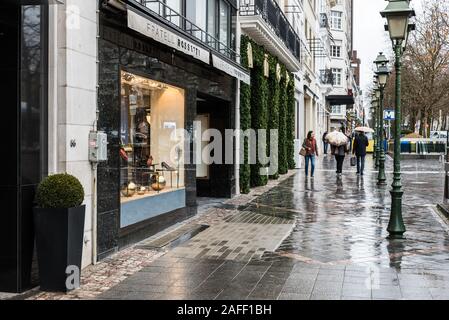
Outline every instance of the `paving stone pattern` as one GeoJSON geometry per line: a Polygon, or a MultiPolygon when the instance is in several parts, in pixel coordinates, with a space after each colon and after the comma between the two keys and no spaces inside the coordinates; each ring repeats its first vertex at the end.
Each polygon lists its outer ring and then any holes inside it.
{"type": "MultiPolygon", "coordinates": [[[[238,208],[239,213],[224,218],[222,222],[195,237],[182,246],[168,253],[117,286],[101,295],[100,299],[290,299],[298,300],[383,299],[449,299],[449,238],[446,225],[435,212],[434,205],[442,195],[442,180],[441,163],[428,161],[403,161],[403,182],[404,188],[403,213],[407,231],[405,240],[388,240],[386,229],[389,218],[391,171],[391,158],[387,163],[388,185],[384,187],[376,186],[376,176],[371,159],[367,158],[367,171],[363,177],[356,175],[346,162],[343,178],[338,179],[334,173],[335,160],[329,156],[319,161],[315,179],[306,178],[301,170],[274,188],[267,190],[249,204],[241,203],[238,208]],[[224,226],[238,220],[247,225],[238,232],[249,235],[254,224],[244,222],[250,212],[255,217],[264,216],[295,221],[294,228],[276,250],[266,250],[262,256],[254,255],[250,261],[240,260],[233,250],[225,254],[230,242],[216,243],[230,239],[224,226]],[[198,250],[214,248],[220,246],[216,254],[209,255],[198,250]],[[218,256],[220,249],[224,256],[218,256]]],[[[242,236],[232,247],[250,244],[252,239],[244,241],[242,236]]],[[[257,233],[257,241],[261,241],[263,234],[257,233]]]]}

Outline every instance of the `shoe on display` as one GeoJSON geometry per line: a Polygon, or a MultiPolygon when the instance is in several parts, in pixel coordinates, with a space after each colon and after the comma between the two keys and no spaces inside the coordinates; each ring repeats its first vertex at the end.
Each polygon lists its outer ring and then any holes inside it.
{"type": "Polygon", "coordinates": [[[165,162],[162,162],[161,164],[162,168],[163,168],[168,171],[175,171],[176,169],[170,166],[165,162]]]}

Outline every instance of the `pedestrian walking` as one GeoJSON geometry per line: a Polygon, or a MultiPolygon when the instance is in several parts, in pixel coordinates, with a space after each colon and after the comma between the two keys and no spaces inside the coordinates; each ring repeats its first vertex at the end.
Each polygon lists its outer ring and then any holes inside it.
{"type": "Polygon", "coordinates": [[[313,131],[309,131],[305,140],[304,141],[302,146],[305,150],[305,171],[306,177],[308,176],[309,162],[311,163],[311,175],[312,179],[314,177],[315,165],[315,156],[319,157],[318,156],[318,150],[317,143],[315,139],[315,135],[313,131]]]}
{"type": "Polygon", "coordinates": [[[360,132],[355,136],[353,149],[352,153],[357,157],[357,174],[361,174],[363,177],[365,164],[366,150],[369,144],[368,138],[366,136],[363,132],[360,132]]]}
{"type": "Polygon", "coordinates": [[[328,135],[327,139],[331,145],[331,154],[335,157],[337,164],[337,176],[341,176],[344,162],[345,156],[349,149],[348,146],[350,142],[350,138],[344,134],[344,128],[342,128],[340,132],[334,132],[328,135]]]}
{"type": "Polygon", "coordinates": [[[328,145],[328,143],[326,139],[328,133],[327,129],[322,136],[323,148],[323,154],[327,155],[328,145]]]}
{"type": "Polygon", "coordinates": [[[341,176],[342,174],[343,165],[346,153],[348,150],[348,149],[347,145],[343,145],[337,146],[332,145],[331,147],[331,151],[332,153],[335,157],[337,164],[337,170],[336,172],[338,176],[341,176]]]}

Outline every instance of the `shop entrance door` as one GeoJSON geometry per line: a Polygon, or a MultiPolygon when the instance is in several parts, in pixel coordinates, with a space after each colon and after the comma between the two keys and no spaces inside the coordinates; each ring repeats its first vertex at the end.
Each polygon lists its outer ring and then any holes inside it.
{"type": "MultiPolygon", "coordinates": [[[[205,137],[205,141],[201,141],[201,162],[196,164],[196,175],[197,197],[211,197],[222,198],[231,196],[231,192],[233,169],[233,165],[225,165],[225,130],[231,128],[230,123],[230,103],[226,101],[205,95],[199,94],[197,98],[197,115],[196,120],[198,124],[201,124],[201,136],[205,137]],[[213,136],[209,138],[206,132],[209,129],[214,129],[221,134],[221,152],[222,156],[218,164],[212,159],[217,160],[216,150],[213,150],[209,153],[203,151],[211,142],[217,147],[217,142],[213,136]]],[[[195,134],[199,136],[199,132],[195,134]]]]}

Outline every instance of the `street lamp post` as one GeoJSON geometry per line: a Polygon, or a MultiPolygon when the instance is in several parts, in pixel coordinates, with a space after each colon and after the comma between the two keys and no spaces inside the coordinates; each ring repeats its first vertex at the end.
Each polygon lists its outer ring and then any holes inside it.
{"type": "Polygon", "coordinates": [[[377,169],[378,163],[377,150],[379,141],[378,132],[378,101],[374,94],[371,102],[373,111],[373,124],[374,134],[373,132],[374,137],[373,156],[375,168],[377,169]]]}
{"type": "MultiPolygon", "coordinates": [[[[377,137],[376,156],[376,169],[379,169],[380,163],[380,149],[382,142],[382,134],[381,130],[382,118],[382,107],[380,99],[380,88],[377,80],[377,84],[375,88],[374,87],[374,92],[376,96],[377,104],[377,125],[376,129],[377,133],[377,137]]],[[[377,79],[377,75],[376,78],[377,79]]]]}
{"type": "Polygon", "coordinates": [[[396,83],[395,81],[395,117],[394,140],[394,175],[391,192],[391,209],[390,220],[387,229],[389,233],[389,238],[394,239],[402,239],[406,229],[403,221],[402,212],[402,199],[403,193],[401,181],[401,168],[400,164],[401,150],[401,70],[402,64],[401,60],[403,51],[405,47],[404,41],[407,41],[409,28],[409,18],[415,15],[414,9],[409,8],[409,0],[390,0],[386,8],[380,12],[381,16],[386,18],[388,23],[388,29],[393,45],[395,57],[396,83]]]}
{"type": "Polygon", "coordinates": [[[448,169],[449,157],[449,126],[446,131],[446,149],[445,172],[444,191],[444,202],[447,202],[449,198],[449,173],[448,169]]]}
{"type": "Polygon", "coordinates": [[[385,164],[385,158],[384,135],[384,115],[383,109],[384,89],[386,85],[388,79],[389,73],[387,65],[389,61],[381,52],[374,62],[377,68],[376,74],[378,78],[379,91],[379,121],[380,125],[379,126],[380,130],[379,135],[379,146],[380,144],[379,153],[379,158],[378,185],[386,185],[385,164]]]}
{"type": "Polygon", "coordinates": [[[374,88],[372,94],[372,107],[374,108],[373,119],[374,120],[373,127],[374,131],[373,135],[374,137],[373,156],[374,164],[376,169],[377,169],[378,163],[377,156],[378,136],[378,132],[377,128],[378,124],[377,101],[375,90],[377,85],[376,81],[375,80],[374,83],[374,88]]]}

